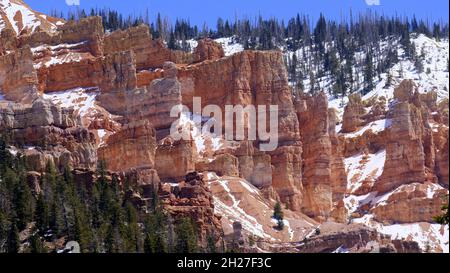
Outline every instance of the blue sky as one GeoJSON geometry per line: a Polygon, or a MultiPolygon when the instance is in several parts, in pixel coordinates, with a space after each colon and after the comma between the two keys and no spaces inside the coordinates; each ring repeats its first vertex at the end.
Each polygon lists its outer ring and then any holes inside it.
{"type": "Polygon", "coordinates": [[[225,19],[233,20],[234,16],[253,18],[259,14],[266,18],[273,17],[287,20],[297,13],[308,15],[315,21],[321,12],[330,18],[339,19],[342,15],[346,15],[351,8],[354,14],[370,9],[386,15],[402,15],[410,17],[414,14],[419,18],[448,21],[449,0],[425,0],[421,1],[415,0],[108,0],[25,0],[33,9],[46,13],[56,9],[64,11],[75,8],[67,5],[66,2],[74,2],[79,1],[81,8],[89,9],[93,7],[106,7],[117,10],[125,14],[143,14],[148,7],[152,20],[158,12],[172,20],[179,18],[189,19],[193,23],[201,26],[205,21],[209,26],[214,27],[219,16],[225,19]],[[367,2],[379,2],[379,5],[368,5],[367,2]]]}

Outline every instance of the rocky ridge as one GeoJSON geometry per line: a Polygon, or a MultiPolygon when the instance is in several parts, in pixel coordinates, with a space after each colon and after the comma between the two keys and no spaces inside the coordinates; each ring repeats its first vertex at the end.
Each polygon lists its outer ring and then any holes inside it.
{"type": "MultiPolygon", "coordinates": [[[[165,207],[174,217],[182,215],[197,219],[201,244],[206,244],[207,234],[214,233],[218,242],[223,230],[225,238],[232,237],[240,225],[243,248],[251,236],[257,236],[257,247],[252,251],[277,250],[332,252],[341,247],[356,252],[374,245],[387,251],[418,251],[417,246],[404,243],[415,239],[394,236],[390,239],[382,234],[391,226],[421,223],[431,225],[448,191],[448,106],[439,102],[433,90],[421,90],[409,79],[398,85],[390,102],[380,96],[366,99],[352,94],[341,118],[330,107],[325,93],[293,95],[288,81],[282,53],[278,51],[243,51],[226,57],[220,45],[211,40],[200,41],[193,54],[167,49],[161,41],[152,39],[147,25],[105,34],[99,17],[90,17],[77,22],[70,22],[51,30],[39,29],[17,35],[7,28],[1,32],[0,65],[0,93],[7,101],[0,101],[0,131],[9,136],[11,153],[23,154],[34,171],[43,172],[50,159],[59,168],[69,165],[83,173],[92,171],[99,160],[105,160],[110,172],[123,177],[134,177],[138,186],[144,189],[144,195],[136,193],[130,195],[138,206],[144,206],[149,197],[145,190],[157,188],[165,207]],[[197,132],[193,120],[179,121],[178,127],[189,132],[191,140],[173,140],[169,134],[170,125],[178,118],[169,118],[170,107],[182,103],[191,108],[193,97],[201,97],[202,105],[215,104],[224,109],[225,105],[277,105],[279,110],[278,148],[270,153],[258,150],[260,140],[245,140],[228,143],[220,136],[213,136],[197,132]],[[271,217],[272,209],[277,200],[286,206],[285,231],[275,230],[271,217]],[[321,230],[321,236],[303,245],[297,246],[317,230],[321,230]],[[329,229],[320,228],[321,224],[330,222],[329,229]],[[359,222],[370,227],[354,228],[359,222]],[[364,243],[354,241],[359,236],[364,237],[364,243]],[[344,226],[349,232],[335,233],[344,226]]],[[[448,251],[448,229],[427,235],[437,241],[431,249],[437,252],[448,251]],[[437,239],[444,237],[447,233],[447,245],[437,239]]]]}

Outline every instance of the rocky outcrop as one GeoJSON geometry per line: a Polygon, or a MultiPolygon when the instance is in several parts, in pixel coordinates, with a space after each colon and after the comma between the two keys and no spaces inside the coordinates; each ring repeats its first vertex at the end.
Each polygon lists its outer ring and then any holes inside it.
{"type": "Polygon", "coordinates": [[[329,122],[327,96],[322,92],[318,97],[308,97],[296,102],[303,145],[303,151],[302,155],[303,161],[302,183],[304,187],[302,209],[308,216],[318,218],[325,219],[329,216],[332,209],[333,201],[331,179],[331,141],[329,135],[329,122]]]}
{"type": "Polygon", "coordinates": [[[417,96],[417,93],[413,93],[415,87],[412,81],[404,81],[400,86],[396,88],[394,93],[397,100],[388,114],[392,120],[392,124],[389,130],[388,141],[386,145],[386,160],[383,172],[379,180],[375,185],[375,190],[382,194],[394,189],[403,184],[416,183],[423,183],[426,179],[425,171],[426,159],[426,153],[424,145],[424,135],[429,134],[429,129],[425,127],[426,121],[427,110],[415,104],[409,102],[412,98],[417,96]]]}
{"type": "Polygon", "coordinates": [[[152,55],[151,49],[152,39],[148,26],[144,25],[141,25],[136,27],[130,28],[126,30],[121,30],[113,32],[104,36],[104,51],[105,55],[117,53],[124,51],[133,51],[136,56],[136,66],[139,70],[151,67],[150,66],[152,55]]]}
{"type": "Polygon", "coordinates": [[[234,156],[230,154],[226,153],[218,155],[211,161],[207,160],[197,162],[195,166],[196,170],[200,172],[209,171],[214,172],[220,176],[228,176],[239,177],[239,170],[238,165],[239,167],[238,159],[234,156]]]}
{"type": "Polygon", "coordinates": [[[399,223],[432,222],[434,217],[442,214],[442,205],[444,205],[446,201],[447,190],[434,184],[429,183],[425,184],[414,183],[412,184],[404,185],[400,187],[383,199],[383,202],[371,210],[376,220],[380,222],[399,223]]]}
{"type": "Polygon", "coordinates": [[[199,245],[205,247],[207,246],[209,240],[213,239],[216,246],[221,246],[221,240],[223,232],[219,217],[214,214],[213,197],[202,175],[195,172],[187,174],[181,182],[176,186],[170,186],[170,184],[163,184],[159,192],[162,203],[165,208],[175,220],[175,222],[183,218],[192,219],[195,223],[198,237],[199,245]]]}
{"type": "Polygon", "coordinates": [[[25,107],[19,104],[14,104],[10,107],[1,108],[0,117],[0,129],[5,130],[24,129],[32,127],[43,127],[52,125],[64,129],[75,126],[75,121],[71,115],[72,113],[67,110],[63,110],[47,101],[42,99],[38,99],[29,107],[25,107]]]}
{"type": "Polygon", "coordinates": [[[177,72],[174,63],[168,62],[164,66],[164,78],[153,80],[147,88],[142,88],[133,90],[126,92],[116,92],[102,93],[99,97],[99,101],[103,107],[112,113],[126,117],[129,120],[136,120],[147,119],[157,131],[157,139],[160,140],[169,134],[169,130],[172,124],[178,117],[170,118],[170,112],[173,106],[181,104],[181,93],[180,84],[176,76],[177,72]]]}
{"type": "Polygon", "coordinates": [[[90,87],[97,86],[104,92],[108,92],[130,90],[136,88],[136,70],[134,65],[135,57],[133,51],[125,51],[102,57],[82,59],[78,62],[70,62],[53,65],[46,67],[41,67],[38,72],[41,89],[47,92],[58,91],[72,89],[76,87],[90,87]]]}
{"type": "Polygon", "coordinates": [[[209,62],[203,62],[185,67],[180,67],[178,75],[181,85],[183,103],[192,109],[192,97],[201,97],[203,105],[212,104],[218,105],[224,109],[225,105],[240,105],[244,107],[248,105],[277,105],[279,122],[278,141],[281,145],[293,145],[299,138],[298,120],[294,108],[286,70],[281,52],[273,51],[262,52],[258,51],[243,51],[228,57],[209,62]]]}
{"type": "Polygon", "coordinates": [[[161,141],[157,148],[156,153],[156,158],[155,167],[162,181],[181,181],[187,173],[191,172],[195,170],[195,146],[192,140],[188,141],[182,140],[177,141],[173,141],[169,136],[161,141]]]}
{"type": "Polygon", "coordinates": [[[18,41],[14,31],[11,29],[5,29],[0,31],[0,56],[5,55],[10,51],[17,49],[18,45],[18,41]]]}
{"type": "Polygon", "coordinates": [[[331,160],[330,164],[331,174],[331,185],[333,194],[332,197],[333,202],[338,203],[342,200],[344,196],[347,191],[347,174],[345,169],[344,160],[345,141],[338,137],[336,133],[336,129],[337,117],[336,112],[332,109],[328,109],[328,115],[329,123],[328,133],[330,137],[331,147],[331,160]]]}
{"type": "Polygon", "coordinates": [[[153,40],[148,25],[140,25],[121,31],[116,31],[106,35],[104,38],[104,54],[107,55],[124,51],[133,51],[136,55],[136,68],[139,70],[162,67],[165,62],[169,61],[177,63],[187,63],[191,62],[192,56],[188,53],[180,51],[174,51],[167,48],[161,40],[153,40]]]}
{"type": "MultiPolygon", "coordinates": [[[[279,148],[275,151],[270,152],[272,167],[272,183],[273,187],[283,202],[289,203],[289,207],[293,209],[299,209],[301,201],[301,146],[298,122],[293,103],[290,88],[288,84],[286,71],[281,52],[273,51],[264,52],[252,51],[244,51],[228,57],[212,61],[203,62],[179,68],[178,78],[181,84],[182,104],[192,107],[192,97],[201,97],[203,105],[215,104],[224,109],[225,105],[240,105],[244,107],[248,105],[278,105],[278,139],[279,148]]],[[[237,154],[240,161],[240,169],[245,169],[243,175],[248,178],[253,173],[251,165],[253,155],[249,153],[237,154]]],[[[255,185],[269,184],[270,180],[259,182],[255,181],[255,185]]],[[[265,165],[269,160],[265,158],[265,165]]]]}
{"type": "Polygon", "coordinates": [[[34,102],[32,106],[26,107],[15,105],[6,108],[0,107],[0,131],[9,137],[11,144],[19,148],[24,148],[19,150],[25,157],[29,170],[41,172],[46,170],[47,163],[52,160],[56,167],[63,169],[66,165],[75,168],[93,168],[96,166],[97,156],[95,148],[95,136],[85,128],[77,126],[71,112],[64,111],[46,101],[39,99],[34,102]]]}
{"type": "Polygon", "coordinates": [[[439,151],[437,155],[437,174],[439,178],[439,181],[444,185],[449,186],[449,152],[448,139],[447,141],[447,145],[443,146],[439,151]]]}
{"type": "Polygon", "coordinates": [[[253,147],[253,141],[241,141],[239,147],[233,151],[235,156],[238,158],[239,168],[239,176],[245,179],[255,186],[261,189],[267,188],[272,186],[273,167],[271,164],[271,156],[265,153],[261,152],[257,149],[253,147]]]}
{"type": "Polygon", "coordinates": [[[327,253],[336,252],[365,253],[393,253],[397,252],[420,253],[421,251],[417,243],[415,241],[413,244],[396,241],[397,242],[391,241],[389,237],[381,234],[374,230],[362,225],[347,225],[331,223],[325,223],[312,236],[304,240],[301,246],[297,247],[298,251],[302,253],[327,253]]]}
{"type": "Polygon", "coordinates": [[[99,148],[98,153],[99,159],[104,161],[108,169],[114,172],[124,172],[134,168],[139,169],[150,169],[154,168],[155,162],[156,143],[155,132],[154,130],[148,121],[128,123],[118,132],[110,136],[106,142],[106,145],[99,148]]]}
{"type": "Polygon", "coordinates": [[[33,10],[22,0],[9,0],[0,2],[0,32],[4,29],[12,31],[16,35],[22,35],[36,31],[41,31],[52,32],[60,25],[64,23],[64,20],[45,15],[39,12],[33,10]]]}
{"type": "Polygon", "coordinates": [[[199,41],[197,46],[194,51],[194,62],[200,62],[208,60],[216,60],[221,58],[225,56],[224,50],[223,50],[222,46],[213,40],[211,39],[206,38],[199,41]]]}
{"type": "Polygon", "coordinates": [[[10,53],[3,56],[0,55],[0,89],[7,100],[18,101],[29,103],[37,96],[37,75],[33,65],[33,60],[31,51],[29,47],[24,47],[19,49],[10,52],[10,53]]]}
{"type": "Polygon", "coordinates": [[[301,158],[302,150],[301,146],[285,146],[279,148],[273,152],[270,152],[271,158],[271,162],[273,167],[272,172],[272,186],[278,195],[281,201],[286,204],[289,209],[299,211],[302,205],[303,196],[302,195],[303,191],[302,178],[302,162],[301,158]]]}
{"type": "Polygon", "coordinates": [[[348,96],[348,103],[345,108],[344,111],[342,126],[342,133],[354,132],[357,128],[363,124],[362,116],[366,114],[362,101],[361,97],[359,93],[355,93],[348,96]]]}
{"type": "Polygon", "coordinates": [[[85,42],[91,52],[95,57],[103,55],[102,42],[104,34],[102,21],[101,17],[95,16],[93,17],[83,18],[77,21],[70,21],[58,27],[56,32],[51,34],[45,31],[41,31],[35,32],[30,35],[26,35],[19,37],[21,46],[28,45],[31,47],[35,47],[43,45],[76,44],[74,43],[85,42]]]}

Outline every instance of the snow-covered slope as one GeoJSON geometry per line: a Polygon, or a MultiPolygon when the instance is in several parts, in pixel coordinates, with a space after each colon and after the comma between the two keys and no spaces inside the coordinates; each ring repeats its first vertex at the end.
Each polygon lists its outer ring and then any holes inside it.
{"type": "Polygon", "coordinates": [[[215,213],[220,215],[225,234],[229,234],[233,232],[233,223],[236,221],[240,222],[244,233],[256,237],[260,240],[274,243],[291,242],[296,242],[301,241],[309,234],[314,231],[318,224],[313,220],[299,213],[288,210],[284,210],[284,220],[285,228],[281,231],[275,228],[277,224],[272,217],[275,200],[265,198],[260,190],[244,179],[236,177],[219,176],[213,172],[206,172],[206,177],[214,198],[215,213]]]}
{"type": "MultiPolygon", "coordinates": [[[[213,40],[223,46],[225,56],[230,56],[236,53],[240,52],[244,50],[244,46],[238,42],[236,41],[236,37],[222,37],[224,38],[220,38],[213,40]]],[[[197,47],[198,43],[195,39],[191,39],[186,41],[186,42],[189,46],[190,51],[193,52],[196,47],[197,47]]],[[[179,42],[180,45],[182,45],[182,42],[179,42]]]]}
{"type": "Polygon", "coordinates": [[[236,42],[234,37],[228,37],[224,38],[220,38],[215,40],[217,43],[221,44],[224,50],[225,56],[229,56],[242,51],[244,50],[244,48],[242,44],[236,42]]]}
{"type": "Polygon", "coordinates": [[[63,20],[51,17],[35,11],[30,8],[24,1],[20,0],[0,0],[0,33],[3,29],[8,28],[13,29],[16,34],[20,34],[24,30],[35,31],[39,28],[43,30],[50,31],[56,30],[57,26],[63,24],[63,20]]]}
{"type": "MultiPolygon", "coordinates": [[[[108,129],[116,128],[120,128],[120,126],[115,120],[115,116],[107,112],[104,108],[97,104],[96,98],[99,93],[98,88],[93,87],[91,88],[79,88],[43,94],[43,98],[50,101],[61,108],[68,108],[73,109],[75,116],[79,117],[81,124],[88,129],[93,121],[99,124],[105,124],[107,123],[111,125],[108,129]]],[[[96,135],[98,144],[100,146],[104,144],[106,140],[113,132],[94,126],[95,128],[90,130],[96,135]]]]}

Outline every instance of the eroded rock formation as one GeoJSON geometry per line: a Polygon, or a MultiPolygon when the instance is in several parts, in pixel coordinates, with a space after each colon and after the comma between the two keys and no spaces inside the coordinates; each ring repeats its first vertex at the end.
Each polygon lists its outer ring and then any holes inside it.
{"type": "Polygon", "coordinates": [[[24,148],[22,152],[24,155],[30,170],[41,172],[45,171],[48,163],[52,161],[56,167],[63,169],[66,165],[75,168],[95,168],[97,160],[97,153],[95,147],[95,136],[86,129],[78,125],[72,113],[53,105],[49,102],[38,98],[31,106],[26,107],[19,105],[15,105],[4,107],[0,107],[0,129],[3,135],[9,136],[11,144],[19,148],[24,148]]]}

